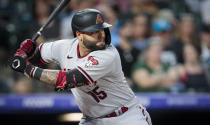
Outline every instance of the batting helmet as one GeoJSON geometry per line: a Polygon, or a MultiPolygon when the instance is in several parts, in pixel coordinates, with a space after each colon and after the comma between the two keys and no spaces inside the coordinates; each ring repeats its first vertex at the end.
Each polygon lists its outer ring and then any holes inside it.
{"type": "Polygon", "coordinates": [[[72,19],[72,23],[71,24],[74,37],[76,37],[76,31],[87,32],[95,32],[100,30],[104,30],[105,34],[105,40],[106,44],[110,44],[111,40],[111,37],[109,27],[113,26],[112,25],[105,22],[104,21],[103,14],[99,11],[95,9],[86,9],[76,12],[72,19]]]}

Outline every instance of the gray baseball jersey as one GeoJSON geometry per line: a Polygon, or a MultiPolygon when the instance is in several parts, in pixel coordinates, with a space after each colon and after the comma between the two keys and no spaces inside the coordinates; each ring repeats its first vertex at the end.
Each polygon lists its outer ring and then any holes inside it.
{"type": "Polygon", "coordinates": [[[132,100],[135,96],[133,92],[130,88],[126,82],[124,75],[122,71],[121,63],[119,54],[115,47],[111,45],[104,50],[100,50],[94,51],[83,57],[80,56],[79,51],[78,39],[71,39],[61,40],[53,42],[45,43],[40,46],[40,50],[42,59],[46,62],[51,63],[51,62],[59,64],[62,69],[67,71],[72,69],[76,68],[88,79],[91,84],[89,85],[71,89],[73,94],[80,109],[84,115],[94,118],[102,116],[112,112],[116,109],[122,106],[126,103],[132,100]]]}

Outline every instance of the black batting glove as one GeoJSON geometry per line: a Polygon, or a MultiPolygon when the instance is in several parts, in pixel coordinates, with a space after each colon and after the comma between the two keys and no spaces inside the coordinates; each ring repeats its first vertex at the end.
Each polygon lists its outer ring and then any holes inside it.
{"type": "Polygon", "coordinates": [[[40,80],[41,75],[43,70],[41,68],[37,67],[34,66],[27,61],[27,60],[20,56],[16,56],[12,57],[9,61],[9,66],[14,70],[18,72],[25,73],[30,77],[34,78],[38,80],[40,80]]]}
{"type": "Polygon", "coordinates": [[[26,66],[26,61],[23,57],[19,56],[15,56],[9,59],[9,65],[11,68],[12,69],[18,72],[24,73],[27,65],[26,66]]]}
{"type": "Polygon", "coordinates": [[[25,72],[30,76],[33,72],[33,71],[35,68],[35,66],[34,66],[25,60],[23,57],[19,56],[16,56],[12,57],[9,61],[9,65],[11,68],[12,69],[15,71],[23,73],[25,72]]]}

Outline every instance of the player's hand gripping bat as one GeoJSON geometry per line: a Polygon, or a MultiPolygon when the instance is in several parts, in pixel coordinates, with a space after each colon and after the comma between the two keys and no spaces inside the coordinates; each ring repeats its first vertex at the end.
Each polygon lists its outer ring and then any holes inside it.
{"type": "MultiPolygon", "coordinates": [[[[61,11],[63,8],[64,10],[64,7],[68,5],[68,3],[72,0],[62,0],[52,13],[51,13],[49,17],[45,23],[36,33],[32,38],[33,46],[36,46],[36,41],[41,35],[43,31],[52,21],[61,11]]],[[[10,67],[14,68],[12,69],[18,69],[16,68],[20,67],[20,62],[21,62],[18,56],[15,56],[9,59],[9,63],[10,67]]],[[[17,50],[16,54],[21,55],[22,58],[25,58],[27,55],[21,50],[17,50]]]]}

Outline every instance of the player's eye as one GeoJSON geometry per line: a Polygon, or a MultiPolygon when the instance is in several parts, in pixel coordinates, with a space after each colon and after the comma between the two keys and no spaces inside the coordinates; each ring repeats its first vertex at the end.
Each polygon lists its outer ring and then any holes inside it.
{"type": "Polygon", "coordinates": [[[100,32],[101,31],[97,31],[95,32],[82,32],[87,35],[92,35],[100,32]]]}

